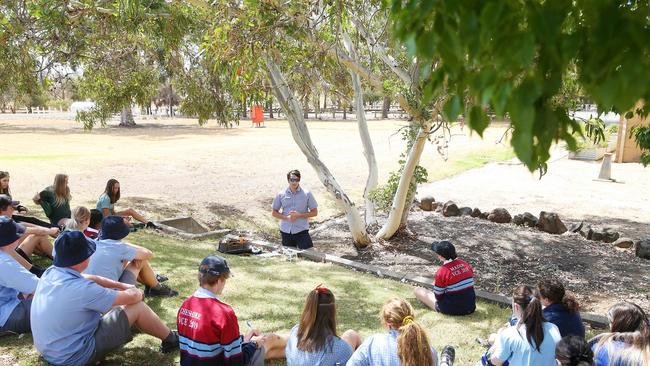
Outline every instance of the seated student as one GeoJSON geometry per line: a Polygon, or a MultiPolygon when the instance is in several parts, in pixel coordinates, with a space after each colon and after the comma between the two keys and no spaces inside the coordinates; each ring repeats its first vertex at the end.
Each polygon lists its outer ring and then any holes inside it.
{"type": "MultiPolygon", "coordinates": [[[[14,214],[12,218],[15,222],[20,223],[27,223],[48,228],[57,226],[33,217],[14,214]]],[[[0,195],[6,195],[10,201],[12,200],[11,193],[9,186],[10,177],[9,172],[4,171],[0,171],[0,195]]],[[[29,212],[28,208],[24,206],[20,205],[20,201],[12,201],[16,212],[21,213],[25,213],[29,212]]]]}
{"type": "Polygon", "coordinates": [[[416,298],[432,309],[444,314],[453,315],[465,315],[473,313],[476,307],[476,298],[474,287],[473,271],[471,266],[465,261],[458,259],[454,245],[448,241],[441,241],[432,243],[431,248],[443,263],[435,274],[434,291],[432,292],[423,288],[415,288],[415,295],[416,298]]]}
{"type": "MultiPolygon", "coordinates": [[[[26,229],[20,245],[17,251],[30,262],[29,256],[34,252],[41,254],[50,258],[52,258],[52,245],[49,240],[48,236],[57,236],[59,232],[59,229],[55,227],[44,227],[35,225],[28,223],[21,223],[21,226],[25,227],[26,229]]],[[[12,219],[15,211],[14,203],[7,195],[0,195],[0,215],[12,219]]]]}
{"type": "Polygon", "coordinates": [[[336,333],[336,308],[334,295],[330,290],[319,285],[309,293],[298,325],[294,326],[291,331],[285,351],[288,366],[332,366],[345,364],[360,344],[360,337],[354,330],[348,330],[338,337],[336,333]]]}
{"type": "Polygon", "coordinates": [[[102,220],[100,233],[97,243],[96,253],[90,260],[88,267],[84,273],[108,278],[112,280],[133,285],[139,282],[145,285],[145,295],[150,296],[166,296],[170,297],[177,296],[177,292],[160,283],[150,265],[149,260],[154,257],[151,251],[143,247],[121,241],[130,233],[130,229],[121,216],[107,216],[102,220]]]}
{"type": "Polygon", "coordinates": [[[75,230],[84,232],[90,223],[90,210],[83,206],[79,206],[74,209],[72,213],[72,217],[66,221],[65,226],[65,230],[75,230]]]}
{"type": "Polygon", "coordinates": [[[588,343],[583,337],[575,336],[569,336],[561,339],[560,341],[556,346],[555,354],[556,360],[558,366],[593,366],[593,353],[588,343]]]}
{"type": "Polygon", "coordinates": [[[132,340],[131,326],[136,325],[142,332],[161,339],[161,352],[171,352],[178,349],[178,334],[171,331],[143,301],[144,293],[131,285],[116,282],[102,277],[82,274],[95,250],[95,242],[87,238],[80,231],[64,231],[56,242],[56,256],[52,267],[48,268],[38,284],[31,306],[31,323],[34,345],[47,362],[58,365],[93,365],[104,358],[109,352],[124,345],[132,340]]]}
{"type": "Polygon", "coordinates": [[[19,242],[22,229],[24,228],[11,219],[4,217],[0,217],[0,332],[0,336],[11,334],[18,334],[30,332],[30,309],[32,300],[30,295],[33,294],[38,283],[38,278],[24,268],[14,259],[12,255],[19,242]]]}
{"type": "Polygon", "coordinates": [[[638,305],[628,302],[619,302],[610,308],[607,315],[610,323],[610,332],[599,335],[592,348],[594,352],[594,366],[604,366],[608,365],[617,366],[645,366],[650,365],[650,326],[648,317],[645,313],[638,305]]]}
{"type": "Polygon", "coordinates": [[[199,268],[198,277],[200,288],[181,305],[177,317],[177,324],[180,346],[180,365],[185,366],[209,365],[213,366],[264,365],[264,359],[283,358],[287,340],[275,334],[260,335],[256,330],[250,330],[244,337],[240,334],[237,317],[231,306],[223,302],[220,298],[230,274],[230,270],[225,259],[219,256],[208,256],[201,261],[199,268]]]}
{"type": "Polygon", "coordinates": [[[534,297],[533,289],[528,286],[520,285],[515,290],[513,294],[513,312],[518,320],[518,324],[500,330],[495,343],[489,352],[491,364],[499,366],[507,362],[511,365],[524,366],[555,366],[555,348],[561,337],[557,326],[549,322],[544,321],[540,300],[534,297]]]}
{"type": "Polygon", "coordinates": [[[59,227],[65,224],[65,220],[71,218],[70,202],[71,198],[70,191],[68,184],[68,176],[64,174],[56,174],[53,185],[45,188],[34,197],[34,202],[42,207],[46,216],[49,218],[51,224],[59,227]]]}
{"type": "Polygon", "coordinates": [[[99,210],[95,209],[90,209],[90,216],[89,225],[83,231],[86,236],[92,239],[96,239],[99,234],[99,230],[101,226],[101,222],[103,218],[103,214],[99,210]]]}
{"type": "Polygon", "coordinates": [[[437,352],[430,346],[427,335],[423,327],[415,322],[413,308],[406,300],[399,298],[392,298],[384,304],[380,316],[383,326],[388,329],[388,333],[376,334],[371,336],[363,342],[348,361],[346,366],[414,366],[429,365],[438,366],[437,352]]]}
{"type": "Polygon", "coordinates": [[[147,220],[144,216],[131,208],[115,212],[114,205],[120,198],[120,183],[115,179],[109,179],[106,186],[104,193],[101,194],[97,202],[96,208],[101,211],[104,217],[111,215],[114,215],[126,217],[131,217],[143,223],[147,228],[160,229],[157,225],[151,221],[147,220]]]}
{"type": "Polygon", "coordinates": [[[584,338],[585,334],[585,328],[579,312],[579,306],[573,294],[566,292],[562,283],[556,279],[544,279],[537,284],[540,301],[544,307],[543,312],[544,318],[557,326],[562,337],[574,335],[584,338]]]}

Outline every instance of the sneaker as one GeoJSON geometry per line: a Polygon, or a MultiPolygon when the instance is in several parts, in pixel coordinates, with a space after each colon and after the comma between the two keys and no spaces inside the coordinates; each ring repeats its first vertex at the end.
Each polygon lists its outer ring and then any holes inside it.
{"type": "Polygon", "coordinates": [[[178,295],[177,291],[173,290],[165,285],[159,284],[157,288],[145,286],[145,296],[150,296],[154,297],[158,296],[163,297],[174,297],[178,295]]]}
{"type": "Polygon", "coordinates": [[[449,345],[448,345],[443,348],[443,349],[441,353],[440,364],[440,366],[452,366],[454,362],[455,358],[455,350],[453,346],[449,345]]]}
{"type": "Polygon", "coordinates": [[[145,224],[146,229],[147,228],[153,229],[156,230],[161,230],[161,228],[153,222],[151,221],[150,221],[145,224]]]}
{"type": "Polygon", "coordinates": [[[172,330],[170,334],[166,339],[161,342],[160,349],[161,352],[164,353],[174,352],[179,350],[179,341],[178,332],[174,330],[172,330]]]}
{"type": "Polygon", "coordinates": [[[156,274],[156,280],[160,283],[164,282],[168,280],[168,277],[165,276],[160,274],[156,274]]]}
{"type": "Polygon", "coordinates": [[[134,223],[132,227],[135,229],[141,229],[145,227],[145,224],[143,223],[136,223],[135,225],[134,223]]]}

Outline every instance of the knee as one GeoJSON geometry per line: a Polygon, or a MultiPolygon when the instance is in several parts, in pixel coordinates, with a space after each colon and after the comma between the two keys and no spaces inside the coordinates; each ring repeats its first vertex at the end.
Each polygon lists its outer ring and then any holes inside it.
{"type": "Polygon", "coordinates": [[[424,288],[418,287],[414,289],[414,293],[415,297],[419,299],[423,298],[426,294],[426,290],[424,288]]]}

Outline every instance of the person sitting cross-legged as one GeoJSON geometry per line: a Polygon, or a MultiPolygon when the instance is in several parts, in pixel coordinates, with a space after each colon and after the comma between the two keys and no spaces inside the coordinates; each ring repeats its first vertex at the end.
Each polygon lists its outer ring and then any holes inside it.
{"type": "Polygon", "coordinates": [[[84,273],[101,276],[117,281],[133,285],[139,282],[145,285],[145,296],[167,296],[172,297],[178,295],[177,292],[160,283],[148,261],[153,258],[153,254],[149,249],[121,241],[130,234],[130,229],[122,217],[113,215],[105,217],[102,221],[99,237],[97,241],[97,251],[91,259],[88,267],[84,273]]]}
{"type": "Polygon", "coordinates": [[[443,263],[437,271],[435,275],[434,288],[434,292],[421,288],[415,288],[415,297],[426,305],[432,309],[444,314],[453,315],[467,315],[473,313],[476,308],[476,297],[474,289],[474,284],[473,271],[470,265],[463,260],[457,258],[456,250],[453,244],[448,241],[439,241],[432,244],[431,248],[443,263]]]}
{"type": "Polygon", "coordinates": [[[98,276],[83,274],[96,250],[95,242],[87,238],[79,231],[64,231],[55,243],[55,258],[52,266],[46,270],[36,289],[31,308],[31,323],[34,345],[46,361],[52,364],[66,366],[93,365],[104,358],[109,352],[124,345],[132,340],[131,326],[135,325],[141,331],[162,340],[160,348],[161,352],[171,352],[178,349],[178,336],[176,332],[171,331],[143,301],[144,293],[133,286],[98,276]]]}
{"type": "Polygon", "coordinates": [[[14,259],[14,251],[18,244],[22,227],[11,219],[4,217],[0,217],[0,336],[11,334],[18,334],[30,332],[30,318],[31,296],[36,289],[39,280],[34,274],[29,272],[14,259]]]}
{"type": "Polygon", "coordinates": [[[184,301],[178,312],[177,319],[180,347],[180,365],[185,366],[209,365],[213,366],[264,365],[264,359],[284,358],[287,341],[286,337],[270,334],[261,335],[258,331],[251,329],[244,337],[240,333],[237,317],[231,306],[223,302],[220,298],[230,274],[230,269],[225,259],[219,256],[208,256],[200,263],[198,275],[200,287],[194,294],[184,301]]]}

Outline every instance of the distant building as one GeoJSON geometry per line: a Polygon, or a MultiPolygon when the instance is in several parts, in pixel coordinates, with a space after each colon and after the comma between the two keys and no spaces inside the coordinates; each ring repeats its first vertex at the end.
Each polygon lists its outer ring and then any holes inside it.
{"type": "MultiPolygon", "coordinates": [[[[636,162],[640,162],[641,150],[637,145],[633,137],[630,137],[630,130],[635,126],[650,123],[650,118],[640,119],[642,118],[635,114],[632,119],[626,119],[624,115],[621,115],[619,123],[618,135],[617,140],[615,162],[619,163],[636,162]]],[[[641,101],[635,106],[634,110],[641,107],[641,101]]]]}

